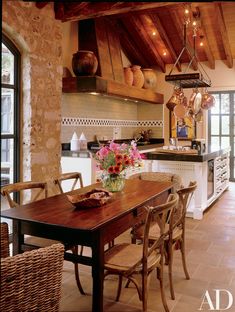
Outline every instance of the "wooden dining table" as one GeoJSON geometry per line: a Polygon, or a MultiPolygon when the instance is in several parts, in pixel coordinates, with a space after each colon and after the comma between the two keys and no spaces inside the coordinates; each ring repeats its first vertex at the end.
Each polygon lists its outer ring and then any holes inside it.
{"type": "Polygon", "coordinates": [[[113,194],[107,203],[100,207],[79,209],[74,207],[67,198],[66,194],[81,194],[96,188],[100,188],[102,184],[98,183],[80,189],[63,194],[57,195],[28,204],[21,205],[16,208],[1,211],[1,216],[7,218],[13,219],[13,253],[16,254],[25,251],[24,235],[29,235],[61,241],[66,245],[82,245],[91,247],[92,250],[91,257],[83,255],[75,255],[65,251],[65,260],[81,263],[92,267],[93,286],[92,299],[92,312],[103,312],[103,290],[104,268],[104,255],[105,245],[146,217],[144,206],[155,205],[165,202],[173,186],[171,182],[161,182],[137,180],[127,180],[123,190],[113,194]]]}

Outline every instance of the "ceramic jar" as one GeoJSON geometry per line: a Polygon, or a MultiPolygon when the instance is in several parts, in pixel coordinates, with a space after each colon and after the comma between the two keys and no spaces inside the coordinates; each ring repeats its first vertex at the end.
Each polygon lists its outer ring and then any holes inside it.
{"type": "Polygon", "coordinates": [[[130,67],[124,67],[124,76],[125,82],[128,86],[132,86],[133,85],[133,81],[134,77],[133,78],[133,73],[130,67]]]}
{"type": "Polygon", "coordinates": [[[151,69],[142,69],[142,70],[144,77],[144,84],[143,88],[148,89],[155,89],[156,87],[157,82],[157,78],[155,72],[151,69]]]}
{"type": "Polygon", "coordinates": [[[133,86],[140,88],[142,88],[144,84],[144,76],[141,70],[141,67],[137,65],[133,65],[131,68],[131,69],[133,73],[133,86]]]}
{"type": "Polygon", "coordinates": [[[96,73],[98,65],[98,61],[94,53],[91,51],[90,51],[81,50],[74,54],[73,55],[72,62],[72,66],[74,74],[77,76],[86,76],[93,75],[96,73]]]}

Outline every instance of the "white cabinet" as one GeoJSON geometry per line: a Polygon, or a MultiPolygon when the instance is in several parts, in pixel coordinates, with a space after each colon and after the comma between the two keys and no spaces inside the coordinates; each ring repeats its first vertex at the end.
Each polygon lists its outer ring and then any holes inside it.
{"type": "Polygon", "coordinates": [[[230,172],[229,163],[229,154],[226,154],[217,158],[216,157],[215,168],[215,175],[216,175],[215,179],[216,185],[215,192],[217,196],[221,194],[228,186],[229,182],[229,170],[230,172]]]}
{"type": "Polygon", "coordinates": [[[229,151],[220,156],[213,159],[214,164],[213,169],[212,190],[212,194],[209,199],[208,186],[208,161],[198,162],[182,161],[160,160],[152,160],[152,172],[168,172],[177,174],[181,176],[184,186],[188,185],[190,181],[197,181],[197,188],[193,196],[187,211],[187,216],[192,217],[195,219],[203,219],[203,211],[213,203],[224,191],[228,187],[229,183],[229,151]]]}
{"type": "MultiPolygon", "coordinates": [[[[91,185],[89,184],[95,183],[95,161],[91,158],[73,157],[69,156],[67,157],[63,156],[62,155],[61,160],[62,173],[71,172],[80,172],[82,175],[83,182],[84,186],[91,185]]],[[[63,186],[65,189],[65,191],[68,191],[70,186],[69,182],[63,186]]]]}

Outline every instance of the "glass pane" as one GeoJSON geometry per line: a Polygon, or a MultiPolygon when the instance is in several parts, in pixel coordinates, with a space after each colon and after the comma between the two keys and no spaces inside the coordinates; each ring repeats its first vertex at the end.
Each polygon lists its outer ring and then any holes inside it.
{"type": "Polygon", "coordinates": [[[214,136],[216,137],[211,137],[211,144],[212,148],[219,148],[220,146],[220,140],[218,136],[214,136]]]}
{"type": "Polygon", "coordinates": [[[229,114],[230,110],[230,98],[228,93],[226,94],[221,94],[221,112],[224,114],[229,114]]]}
{"type": "MultiPolygon", "coordinates": [[[[14,143],[14,139],[2,139],[1,142],[1,187],[10,183],[13,183],[14,161],[13,160],[14,143]]],[[[2,210],[9,209],[9,206],[7,200],[1,194],[1,208],[2,210]]],[[[12,221],[8,219],[2,218],[1,219],[2,222],[7,222],[9,226],[9,232],[12,233],[12,221]]]]}
{"type": "Polygon", "coordinates": [[[225,134],[229,135],[229,124],[230,126],[229,120],[229,116],[222,116],[222,121],[221,119],[222,125],[222,134],[225,135],[225,134]]]}
{"type": "Polygon", "coordinates": [[[228,137],[221,137],[221,148],[225,148],[230,146],[230,138],[228,137]]]}
{"type": "Polygon", "coordinates": [[[4,88],[2,89],[1,100],[1,133],[4,134],[13,134],[14,114],[14,90],[4,88]]]}
{"type": "Polygon", "coordinates": [[[213,95],[215,99],[215,106],[211,108],[211,114],[219,114],[220,110],[220,99],[219,94],[213,94],[213,95]]]}
{"type": "Polygon", "coordinates": [[[219,120],[219,116],[211,116],[211,133],[212,135],[216,135],[219,134],[219,125],[220,121],[219,120]]]}
{"type": "Polygon", "coordinates": [[[13,84],[14,80],[14,56],[8,48],[2,43],[2,62],[1,79],[2,83],[9,84],[13,84]]]}

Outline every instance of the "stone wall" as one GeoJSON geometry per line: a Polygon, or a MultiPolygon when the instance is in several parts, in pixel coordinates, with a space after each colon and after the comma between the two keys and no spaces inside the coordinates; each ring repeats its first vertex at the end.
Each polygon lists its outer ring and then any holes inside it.
{"type": "Polygon", "coordinates": [[[52,185],[52,178],[58,175],[60,168],[61,147],[60,143],[61,123],[61,104],[62,82],[62,35],[61,22],[56,20],[54,16],[53,3],[48,4],[42,9],[37,9],[34,2],[12,1],[3,1],[2,10],[2,27],[3,31],[15,44],[21,53],[22,61],[21,75],[22,79],[21,92],[21,143],[22,148],[21,155],[21,180],[45,181],[49,182],[49,188],[51,192],[55,190],[52,185]]]}

